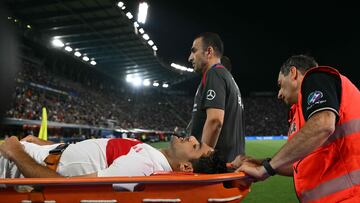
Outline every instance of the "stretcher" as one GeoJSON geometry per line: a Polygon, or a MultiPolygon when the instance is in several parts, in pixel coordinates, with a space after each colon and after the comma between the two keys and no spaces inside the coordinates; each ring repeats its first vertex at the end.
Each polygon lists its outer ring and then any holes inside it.
{"type": "Polygon", "coordinates": [[[26,203],[35,202],[58,203],[80,202],[83,203],[111,203],[151,203],[164,203],[185,202],[194,203],[217,202],[239,202],[247,195],[250,190],[247,186],[241,186],[247,177],[242,173],[206,174],[184,173],[172,172],[170,173],[158,173],[150,176],[128,177],[69,178],[29,178],[7,179],[0,179],[0,202],[21,202],[26,203]],[[113,184],[118,184],[121,183],[139,183],[134,191],[123,191],[114,189],[113,184]],[[30,187],[33,191],[19,191],[19,188],[30,187]]]}

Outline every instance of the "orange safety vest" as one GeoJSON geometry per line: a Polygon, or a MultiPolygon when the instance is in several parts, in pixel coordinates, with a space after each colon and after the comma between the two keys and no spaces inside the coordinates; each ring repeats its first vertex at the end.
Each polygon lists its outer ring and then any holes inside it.
{"type": "MultiPolygon", "coordinates": [[[[304,158],[298,161],[293,164],[294,174],[294,181],[296,192],[301,202],[327,202],[360,202],[360,92],[351,82],[348,78],[340,74],[337,70],[330,67],[322,66],[310,69],[305,73],[304,78],[311,72],[327,72],[338,76],[341,80],[341,96],[339,112],[339,120],[337,121],[335,131],[324,144],[313,151],[304,158]]],[[[290,124],[288,134],[290,140],[305,123],[302,108],[302,96],[300,91],[298,95],[298,102],[291,107],[289,116],[293,117],[289,119],[290,124]]]]}

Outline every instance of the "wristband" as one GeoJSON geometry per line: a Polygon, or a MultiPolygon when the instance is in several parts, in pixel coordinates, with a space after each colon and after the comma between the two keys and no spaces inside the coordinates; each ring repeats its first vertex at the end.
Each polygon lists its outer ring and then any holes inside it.
{"type": "Polygon", "coordinates": [[[272,167],[269,162],[270,162],[271,158],[267,158],[263,160],[262,163],[262,167],[263,165],[267,173],[271,176],[276,175],[274,174],[278,174],[277,173],[272,167]]]}

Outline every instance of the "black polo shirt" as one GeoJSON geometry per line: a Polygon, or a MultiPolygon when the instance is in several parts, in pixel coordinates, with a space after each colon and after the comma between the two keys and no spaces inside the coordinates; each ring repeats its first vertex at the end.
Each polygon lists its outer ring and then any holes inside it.
{"type": "Polygon", "coordinates": [[[203,128],[206,120],[206,108],[213,108],[224,110],[224,121],[215,149],[219,151],[222,158],[226,161],[232,161],[238,154],[244,154],[245,137],[244,128],[245,130],[244,121],[244,109],[239,88],[238,87],[230,72],[220,64],[216,64],[208,70],[203,77],[201,82],[199,85],[195,96],[190,129],[190,134],[195,136],[199,140],[201,140],[203,128]]]}
{"type": "Polygon", "coordinates": [[[303,81],[301,90],[302,94],[302,108],[305,121],[307,121],[310,117],[316,113],[324,110],[328,110],[332,111],[336,114],[338,119],[341,97],[341,82],[339,77],[333,74],[325,72],[313,72],[307,75],[306,75],[303,81]]]}

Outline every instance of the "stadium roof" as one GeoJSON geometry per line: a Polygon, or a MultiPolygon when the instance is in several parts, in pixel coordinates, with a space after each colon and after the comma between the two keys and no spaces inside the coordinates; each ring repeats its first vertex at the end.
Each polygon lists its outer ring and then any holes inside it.
{"type": "MultiPolygon", "coordinates": [[[[59,1],[37,0],[8,0],[6,3],[13,16],[9,16],[10,20],[16,20],[26,26],[35,34],[31,35],[35,41],[49,45],[53,39],[58,39],[65,44],[63,48],[68,45],[72,50],[69,54],[76,58],[73,54],[76,50],[82,54],[79,60],[84,56],[88,57],[88,65],[93,59],[97,64],[93,67],[114,77],[124,77],[130,74],[139,76],[143,79],[148,79],[152,81],[164,82],[172,84],[182,81],[192,75],[191,73],[184,73],[177,71],[170,67],[170,63],[163,61],[156,53],[156,52],[143,37],[134,24],[135,20],[128,18],[126,14],[129,10],[117,7],[117,1],[109,0],[63,0],[59,1]]],[[[135,16],[135,12],[131,15],[135,16]]]]}
{"type": "MultiPolygon", "coordinates": [[[[283,61],[291,55],[303,53],[313,56],[320,64],[334,66],[360,86],[360,79],[356,77],[358,49],[360,45],[359,34],[360,15],[355,4],[350,2],[326,0],[314,1],[307,0],[299,1],[242,1],[235,5],[234,1],[224,1],[220,2],[203,0],[191,1],[181,0],[148,0],[149,5],[148,20],[143,27],[158,47],[157,56],[154,56],[151,48],[140,35],[134,33],[133,21],[127,18],[126,12],[130,11],[135,18],[138,4],[140,0],[123,1],[127,7],[125,12],[118,7],[116,0],[58,0],[54,1],[40,0],[6,0],[12,12],[25,22],[29,21],[35,30],[40,33],[44,42],[49,43],[50,37],[61,35],[65,43],[69,43],[75,48],[79,48],[82,53],[88,53],[89,57],[94,57],[97,63],[96,68],[105,71],[111,75],[124,75],[130,73],[139,73],[150,79],[165,78],[171,83],[182,81],[194,75],[193,73],[180,73],[169,67],[172,62],[185,66],[191,66],[187,61],[193,39],[199,33],[209,31],[219,33],[224,42],[225,53],[231,60],[233,69],[232,73],[242,92],[247,91],[277,91],[276,81],[279,69],[283,61]]],[[[188,81],[180,85],[189,85],[193,81],[188,81]]],[[[187,89],[196,89],[196,83],[187,89]]]]}

